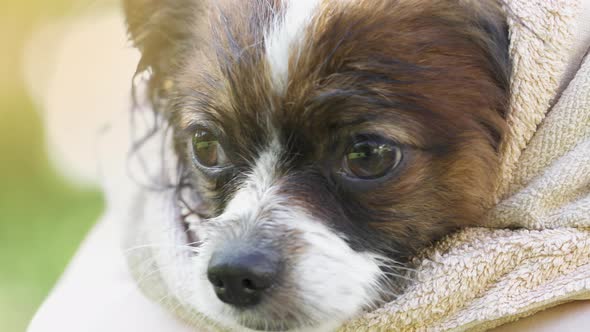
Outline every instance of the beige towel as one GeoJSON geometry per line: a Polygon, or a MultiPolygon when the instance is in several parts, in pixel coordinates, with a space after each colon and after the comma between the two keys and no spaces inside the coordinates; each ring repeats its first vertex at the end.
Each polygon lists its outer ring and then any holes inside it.
{"type": "Polygon", "coordinates": [[[578,299],[590,299],[590,56],[584,57],[590,48],[590,1],[552,0],[510,0],[505,3],[510,14],[511,54],[514,66],[511,86],[513,94],[509,116],[510,133],[503,150],[503,180],[498,189],[499,204],[489,213],[487,228],[467,229],[448,238],[426,253],[419,263],[417,281],[397,300],[348,324],[343,331],[379,330],[412,331],[485,330],[559,304],[578,299]]]}

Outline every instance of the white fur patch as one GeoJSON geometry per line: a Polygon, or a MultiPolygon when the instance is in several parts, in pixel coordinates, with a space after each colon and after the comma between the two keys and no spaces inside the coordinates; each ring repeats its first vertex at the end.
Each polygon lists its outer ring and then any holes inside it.
{"type": "Polygon", "coordinates": [[[321,0],[286,0],[285,3],[286,8],[284,14],[275,19],[270,28],[265,34],[266,56],[271,71],[271,75],[276,92],[282,94],[285,92],[289,77],[289,63],[293,55],[296,59],[299,55],[297,49],[305,37],[306,28],[309,26],[316,12],[321,0]]]}
{"type": "Polygon", "coordinates": [[[321,221],[313,218],[307,213],[298,209],[292,209],[284,216],[274,214],[283,222],[287,222],[291,227],[300,231],[309,249],[299,259],[292,272],[299,285],[300,292],[299,296],[305,300],[307,313],[314,321],[321,322],[327,327],[335,328],[348,319],[357,315],[364,306],[371,304],[379,295],[379,280],[382,275],[378,257],[372,254],[355,252],[343,239],[321,221]]]}
{"type": "Polygon", "coordinates": [[[281,146],[275,138],[271,143],[267,150],[261,153],[256,163],[247,179],[235,195],[226,208],[223,214],[219,218],[221,219],[234,218],[239,218],[247,222],[250,216],[254,217],[259,214],[260,210],[273,204],[268,201],[274,198],[276,175],[276,168],[279,161],[281,150],[281,146]]]}

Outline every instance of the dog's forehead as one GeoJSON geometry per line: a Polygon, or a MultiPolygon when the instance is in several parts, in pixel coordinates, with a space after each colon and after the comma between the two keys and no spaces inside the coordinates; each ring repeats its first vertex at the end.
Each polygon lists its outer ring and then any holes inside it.
{"type": "Polygon", "coordinates": [[[328,137],[332,130],[368,121],[381,115],[367,110],[367,99],[359,100],[371,93],[379,95],[380,91],[360,91],[369,69],[349,65],[355,61],[363,61],[363,45],[355,46],[355,41],[363,38],[361,31],[375,19],[375,13],[366,12],[370,18],[363,17],[362,1],[352,2],[337,0],[294,0],[272,1],[259,1],[221,2],[212,10],[205,45],[187,57],[188,64],[180,81],[185,90],[179,94],[188,106],[179,119],[182,127],[193,123],[204,120],[214,123],[232,137],[240,137],[243,142],[253,139],[260,143],[267,142],[277,133],[291,139],[296,135],[312,137],[316,143],[328,137]],[[356,68],[360,74],[355,76],[356,68]],[[342,71],[345,63],[348,67],[342,71]]]}
{"type": "MultiPolygon", "coordinates": [[[[235,1],[223,0],[211,10],[209,23],[200,44],[187,47],[179,80],[178,117],[181,128],[204,121],[212,123],[232,140],[231,145],[247,156],[252,147],[266,146],[274,137],[316,145],[325,143],[344,127],[361,124],[383,127],[384,133],[402,143],[424,148],[426,137],[444,138],[452,132],[427,123],[445,123],[439,119],[445,116],[457,120],[466,101],[472,103],[480,99],[471,98],[478,86],[469,83],[486,74],[486,55],[480,52],[480,46],[473,42],[466,29],[457,28],[458,16],[468,14],[446,2],[374,0],[353,1],[335,0],[235,1]],[[424,130],[432,131],[428,136],[424,130]]],[[[484,106],[472,105],[476,109],[484,106]]]]}
{"type": "MultiPolygon", "coordinates": [[[[213,123],[230,138],[240,138],[234,145],[245,144],[249,146],[266,145],[278,135],[292,139],[294,135],[313,136],[316,142],[320,140],[332,121],[357,121],[356,116],[352,114],[335,117],[332,108],[329,115],[325,108],[319,107],[318,93],[314,89],[327,76],[319,72],[323,50],[318,47],[312,39],[322,32],[319,21],[326,9],[327,0],[298,0],[266,1],[220,2],[211,12],[207,44],[188,56],[186,67],[179,80],[180,86],[179,98],[181,111],[179,115],[181,127],[186,127],[199,122],[213,123]],[[318,133],[318,128],[325,129],[318,133]]],[[[328,19],[323,19],[321,25],[326,26],[328,19]]]]}
{"type": "Polygon", "coordinates": [[[297,67],[298,58],[305,42],[309,39],[310,35],[313,31],[312,23],[314,19],[320,17],[322,0],[306,0],[290,1],[288,0],[283,3],[280,12],[276,12],[268,27],[264,31],[264,56],[269,68],[272,85],[275,92],[279,94],[284,95],[288,86],[289,79],[290,63],[294,63],[294,67],[297,67]]]}

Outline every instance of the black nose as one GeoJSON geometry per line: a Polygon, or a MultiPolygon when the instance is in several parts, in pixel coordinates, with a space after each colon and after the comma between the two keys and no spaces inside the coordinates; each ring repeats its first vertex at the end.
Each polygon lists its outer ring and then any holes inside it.
{"type": "Polygon", "coordinates": [[[237,307],[243,307],[252,306],[258,304],[261,300],[265,291],[269,289],[274,283],[277,277],[279,267],[278,260],[278,254],[272,251],[250,250],[243,248],[236,249],[234,246],[214,253],[209,263],[207,274],[216,294],[221,301],[237,307]]]}

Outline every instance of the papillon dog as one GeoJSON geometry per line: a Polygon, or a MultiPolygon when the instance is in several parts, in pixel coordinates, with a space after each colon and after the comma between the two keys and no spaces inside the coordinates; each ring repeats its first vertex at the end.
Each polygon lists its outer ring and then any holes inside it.
{"type": "Polygon", "coordinates": [[[169,237],[169,245],[186,249],[188,258],[161,273],[178,274],[171,294],[186,306],[224,328],[236,330],[329,330],[362,313],[394,299],[411,280],[412,258],[444,236],[460,228],[480,224],[492,203],[499,170],[499,148],[505,135],[510,67],[506,16],[497,0],[124,0],[130,38],[142,55],[137,73],[150,72],[146,84],[148,105],[173,132],[172,150],[180,163],[179,194],[168,197],[175,206],[160,220],[175,223],[183,236],[169,237]]]}

